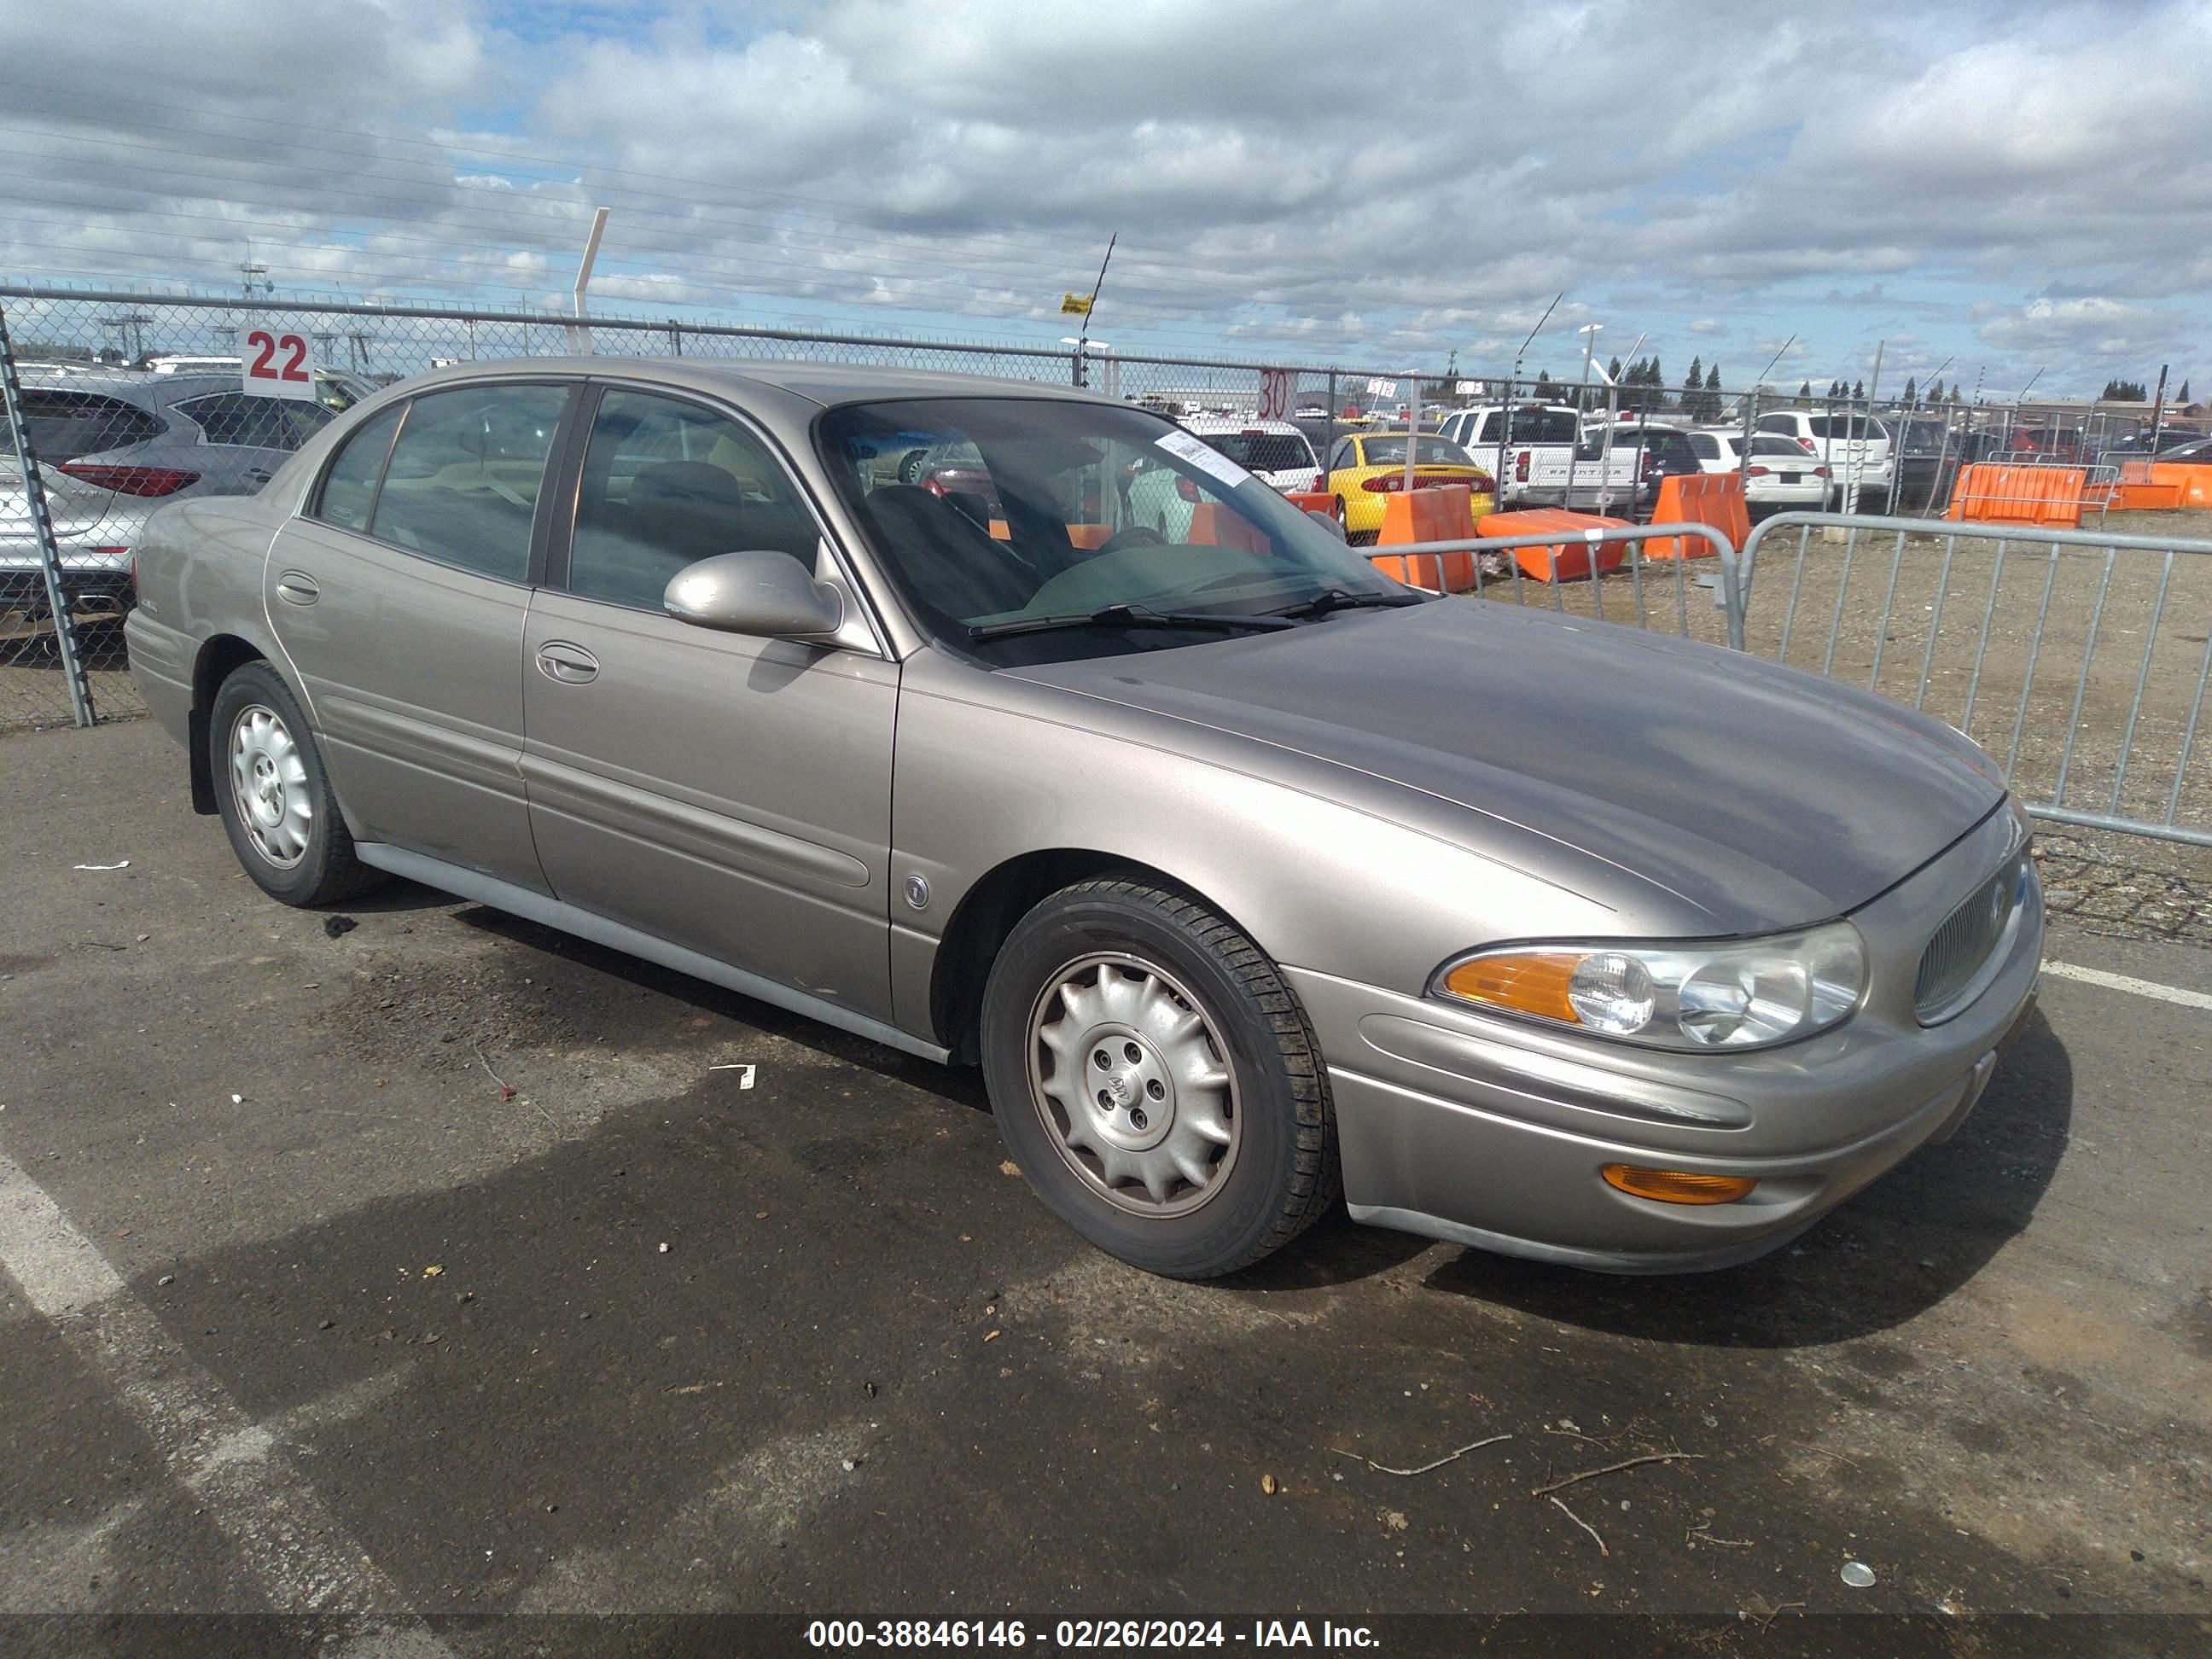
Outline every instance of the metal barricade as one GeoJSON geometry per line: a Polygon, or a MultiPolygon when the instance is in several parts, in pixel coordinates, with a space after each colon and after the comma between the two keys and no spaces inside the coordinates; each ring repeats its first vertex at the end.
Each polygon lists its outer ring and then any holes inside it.
{"type": "Polygon", "coordinates": [[[1741,648],[1864,687],[1940,717],[1984,745],[2035,817],[2051,822],[2212,847],[2212,775],[2191,762],[2212,663],[2212,542],[2027,526],[1960,524],[1863,515],[1784,514],[1759,525],[1745,546],[1737,572],[1741,648]]]}
{"type": "Polygon", "coordinates": [[[1725,534],[1706,524],[1662,523],[1498,538],[1476,538],[1364,549],[1379,563],[1403,561],[1413,585],[1650,629],[1672,614],[1672,631],[1683,637],[1741,648],[1739,556],[1725,534]],[[1710,548],[1713,562],[1709,579],[1700,559],[1646,557],[1645,543],[1696,539],[1710,548]],[[1617,567],[1607,568],[1599,550],[1618,545],[1626,550],[1617,567]],[[1456,581],[1453,557],[1467,560],[1467,579],[1456,581]],[[1692,599],[1693,590],[1711,598],[1692,599]]]}

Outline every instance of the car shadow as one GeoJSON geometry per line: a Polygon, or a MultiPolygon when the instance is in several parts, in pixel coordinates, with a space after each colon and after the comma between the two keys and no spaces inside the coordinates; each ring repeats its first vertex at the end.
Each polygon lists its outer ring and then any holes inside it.
{"type": "Polygon", "coordinates": [[[1738,1267],[1700,1274],[1633,1278],[1606,1275],[1467,1249],[1428,1276],[1430,1287],[1504,1304],[1565,1325],[1677,1345],[1754,1348],[1814,1346],[1880,1332],[1906,1322],[1968,1283],[2005,1244],[2025,1230],[2055,1176],[2069,1141],[2074,1074],[2066,1048],[2038,1010],[2008,1052],[1984,1098],[1948,1143],[1921,1150],[1776,1254],[1738,1267]]]}
{"type": "MultiPolygon", "coordinates": [[[[987,1113],[991,1110],[980,1069],[946,1066],[902,1052],[702,980],[487,906],[472,905],[456,911],[457,919],[470,927],[684,1003],[706,1013],[726,1018],[851,1066],[917,1087],[959,1105],[987,1113]]],[[[425,889],[416,889],[432,902],[453,902],[425,889]]]]}

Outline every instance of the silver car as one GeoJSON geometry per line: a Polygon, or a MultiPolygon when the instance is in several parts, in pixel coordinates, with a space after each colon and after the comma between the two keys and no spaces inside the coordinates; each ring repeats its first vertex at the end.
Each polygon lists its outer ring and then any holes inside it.
{"type": "MultiPolygon", "coordinates": [[[[240,373],[148,373],[121,369],[26,369],[22,376],[24,418],[57,537],[60,583],[73,608],[91,614],[120,614],[132,601],[132,558],[144,520],[163,501],[255,492],[333,416],[326,402],[277,398],[245,392],[240,373]]],[[[0,611],[24,608],[42,615],[48,607],[42,567],[15,458],[0,449],[0,611]]]]}
{"type": "Polygon", "coordinates": [[[252,499],[180,502],[149,526],[128,641],[146,701],[188,750],[194,805],[220,817],[245,869],[280,901],[325,904],[390,872],[612,945],[911,1052],[983,1068],[1004,1139],[1039,1198],[1102,1249],[1158,1273],[1217,1276],[1267,1255],[1342,1198],[1358,1221],[1616,1273],[1713,1268],[1769,1251],[1966,1114],[2033,1000],[2043,914],[2023,814],[1972,743],[1905,708],[1755,659],[1604,623],[1401,587],[1241,467],[1155,414],[1070,391],[865,368],[579,359],[450,368],[391,388],[342,416],[252,499]],[[897,457],[961,446],[988,471],[990,511],[897,479],[897,457]],[[1187,483],[1192,512],[1173,543],[1131,508],[1129,483],[1164,466],[1187,483]]]}

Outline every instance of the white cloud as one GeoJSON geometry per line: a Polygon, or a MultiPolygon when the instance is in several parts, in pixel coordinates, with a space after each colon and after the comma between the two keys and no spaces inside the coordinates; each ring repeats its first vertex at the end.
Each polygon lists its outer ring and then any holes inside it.
{"type": "Polygon", "coordinates": [[[112,0],[97,29],[54,8],[7,0],[11,61],[40,64],[40,82],[10,107],[20,189],[0,220],[0,264],[15,271],[225,278],[251,248],[287,283],[539,295],[571,265],[592,204],[614,209],[595,292],[611,301],[745,309],[787,301],[957,314],[1041,332],[1060,290],[1088,288],[1107,234],[1122,233],[1100,320],[1157,347],[1279,341],[1319,357],[1506,362],[1555,293],[1569,293],[1536,349],[1560,369],[1581,321],[1607,322],[1606,343],[1759,366],[1793,332],[1811,366],[1863,364],[1883,337],[1896,363],[2065,352],[2189,358],[2212,283],[2212,165],[2189,118],[2212,80],[2212,5],[1873,4],[1736,18],[1684,0],[1479,8],[1431,0],[1347,14],[1291,0],[1125,0],[1103,10],[1005,0],[824,0],[815,5],[636,7],[620,26],[534,11],[517,35],[465,0],[302,0],[284,9],[223,0],[188,7],[112,0]],[[1501,110],[1469,85],[1552,88],[1501,110]]]}

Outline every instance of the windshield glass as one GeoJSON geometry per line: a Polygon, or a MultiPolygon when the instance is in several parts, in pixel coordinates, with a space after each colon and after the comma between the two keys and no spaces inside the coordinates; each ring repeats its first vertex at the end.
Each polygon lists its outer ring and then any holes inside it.
{"type": "Polygon", "coordinates": [[[816,428],[820,453],[886,572],[923,626],[939,640],[999,664],[1205,644],[1213,636],[1202,629],[1159,630],[1128,622],[975,641],[969,630],[1017,620],[1087,615],[1115,606],[1234,617],[1277,611],[1336,588],[1348,594],[1407,595],[1323,526],[1217,450],[1163,419],[1135,409],[1046,399],[964,398],[848,405],[827,411],[816,428]],[[901,459],[916,448],[958,453],[971,465],[901,479],[901,459]]]}
{"type": "MultiPolygon", "coordinates": [[[[1414,465],[1445,465],[1471,466],[1475,465],[1470,454],[1458,445],[1441,437],[1425,435],[1419,437],[1414,465]]],[[[1402,433],[1384,436],[1368,437],[1363,441],[1364,464],[1369,465],[1404,465],[1407,459],[1407,434],[1402,433]]]]}

